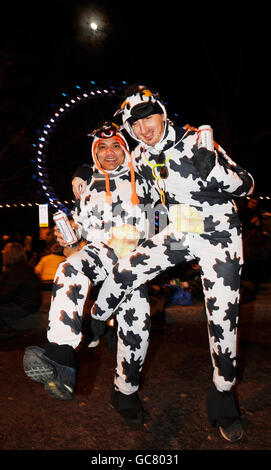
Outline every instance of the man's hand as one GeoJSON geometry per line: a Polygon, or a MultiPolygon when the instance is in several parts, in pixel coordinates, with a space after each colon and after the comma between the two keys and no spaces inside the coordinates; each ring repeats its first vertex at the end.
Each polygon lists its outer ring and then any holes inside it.
{"type": "Polygon", "coordinates": [[[56,240],[61,247],[65,247],[69,245],[68,244],[64,239],[64,236],[58,229],[56,225],[54,227],[54,235],[56,240]]]}
{"type": "Polygon", "coordinates": [[[182,127],[186,130],[193,131],[197,131],[197,128],[189,125],[190,124],[187,124],[182,127]]]}
{"type": "Polygon", "coordinates": [[[194,151],[192,150],[194,155],[193,155],[192,159],[196,168],[199,172],[200,176],[205,181],[207,177],[212,170],[215,165],[215,152],[212,152],[204,148],[197,149],[197,147],[194,151]]]}
{"type": "MultiPolygon", "coordinates": [[[[55,224],[54,229],[54,235],[56,240],[59,244],[60,246],[65,247],[69,246],[69,245],[65,240],[64,236],[59,230],[57,226],[55,224]]],[[[78,225],[75,223],[73,219],[71,219],[70,222],[72,229],[76,232],[77,228],[78,230],[78,225]]],[[[78,242],[79,240],[78,236],[77,234],[78,242]]],[[[78,246],[78,243],[76,243],[76,246],[78,246]]],[[[82,246],[83,248],[83,245],[82,246]]]]}
{"type": "Polygon", "coordinates": [[[72,188],[74,195],[77,199],[81,199],[81,195],[83,194],[86,189],[87,185],[87,181],[86,181],[79,177],[75,177],[72,181],[72,188]]]}
{"type": "Polygon", "coordinates": [[[87,240],[82,239],[78,244],[66,246],[63,251],[64,256],[67,258],[73,254],[81,250],[87,242],[85,241],[87,240]]]}

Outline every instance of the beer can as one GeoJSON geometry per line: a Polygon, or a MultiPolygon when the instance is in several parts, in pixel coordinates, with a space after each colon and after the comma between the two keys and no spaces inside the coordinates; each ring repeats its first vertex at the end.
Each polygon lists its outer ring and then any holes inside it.
{"type": "Polygon", "coordinates": [[[213,136],[213,131],[210,125],[203,125],[198,128],[197,133],[197,144],[198,148],[205,148],[210,151],[214,151],[213,136]]]}
{"type": "Polygon", "coordinates": [[[58,211],[53,215],[53,219],[60,232],[64,235],[64,239],[67,243],[67,244],[71,245],[77,242],[77,237],[70,223],[68,218],[64,212],[62,211],[58,211]]]}

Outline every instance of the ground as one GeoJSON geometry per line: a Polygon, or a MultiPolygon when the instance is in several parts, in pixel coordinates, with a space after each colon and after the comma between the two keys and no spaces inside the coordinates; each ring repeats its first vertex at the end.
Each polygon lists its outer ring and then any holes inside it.
{"type": "Polygon", "coordinates": [[[90,456],[95,450],[122,451],[220,451],[234,450],[245,451],[267,451],[271,449],[271,284],[263,284],[255,301],[242,304],[239,333],[239,379],[237,387],[245,432],[243,440],[237,444],[226,443],[208,422],[206,413],[205,398],[212,380],[212,369],[209,355],[208,340],[203,305],[199,301],[191,306],[171,306],[167,308],[166,324],[164,329],[152,331],[149,349],[139,394],[147,413],[147,419],[142,427],[129,427],[108,403],[112,385],[115,363],[115,355],[103,337],[98,347],[92,349],[83,344],[78,351],[80,366],[74,400],[67,402],[56,400],[47,394],[42,385],[32,382],[23,372],[22,361],[25,346],[42,344],[46,339],[46,329],[32,329],[21,331],[14,337],[0,342],[0,381],[1,385],[0,404],[1,408],[0,447],[1,451],[38,451],[43,450],[88,451],[90,456]]]}

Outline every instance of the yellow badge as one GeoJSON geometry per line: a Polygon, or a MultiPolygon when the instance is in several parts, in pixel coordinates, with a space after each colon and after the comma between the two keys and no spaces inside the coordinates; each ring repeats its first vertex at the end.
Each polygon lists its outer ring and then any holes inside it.
{"type": "Polygon", "coordinates": [[[195,207],[184,204],[177,204],[179,205],[174,205],[170,207],[169,212],[169,218],[173,223],[177,229],[178,232],[203,233],[204,231],[204,223],[201,215],[199,211],[195,207]]]}
{"type": "Polygon", "coordinates": [[[120,258],[124,257],[137,247],[138,242],[140,237],[140,232],[132,225],[128,224],[124,224],[120,226],[116,226],[111,228],[111,237],[107,244],[115,251],[116,255],[120,258]]]}

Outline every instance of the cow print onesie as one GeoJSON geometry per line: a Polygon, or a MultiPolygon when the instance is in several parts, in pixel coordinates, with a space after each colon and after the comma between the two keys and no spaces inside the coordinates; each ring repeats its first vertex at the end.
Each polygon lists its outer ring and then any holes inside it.
{"type": "MultiPolygon", "coordinates": [[[[131,189],[131,169],[128,165],[131,157],[126,153],[125,162],[116,169],[107,173],[109,176],[111,203],[106,202],[106,187],[105,174],[94,167],[94,172],[81,199],[76,201],[73,217],[74,221],[78,226],[78,235],[87,241],[86,245],[79,251],[74,253],[65,261],[60,264],[56,273],[53,285],[47,337],[49,342],[61,345],[68,345],[76,348],[80,343],[82,336],[82,318],[85,301],[88,295],[91,286],[99,284],[108,276],[119,257],[123,256],[150,236],[149,229],[150,192],[146,181],[140,175],[135,175],[135,184],[136,194],[139,199],[138,204],[130,203],[131,189]]],[[[150,308],[147,290],[145,286],[141,286],[128,296],[117,313],[117,330],[118,340],[117,363],[115,375],[115,385],[124,393],[129,394],[133,389],[137,390],[141,371],[148,346],[150,323],[150,308]]]]}
{"type": "MultiPolygon", "coordinates": [[[[168,207],[169,225],[152,238],[144,242],[133,252],[119,261],[108,276],[99,293],[97,301],[92,310],[92,314],[95,318],[104,320],[110,316],[135,289],[167,269],[185,261],[196,259],[201,269],[201,276],[205,300],[210,350],[213,367],[213,381],[218,391],[230,391],[236,380],[236,336],[239,308],[240,275],[243,262],[241,228],[236,206],[233,198],[248,195],[253,191],[253,179],[249,173],[233,162],[221,147],[217,146],[215,157],[215,164],[206,178],[201,177],[195,165],[196,133],[167,125],[164,138],[154,147],[147,147],[141,142],[133,152],[134,166],[141,175],[154,186],[153,168],[160,153],[164,152],[169,174],[165,181],[168,207]]],[[[142,342],[135,347],[142,348],[145,340],[142,335],[142,342]]]]}

